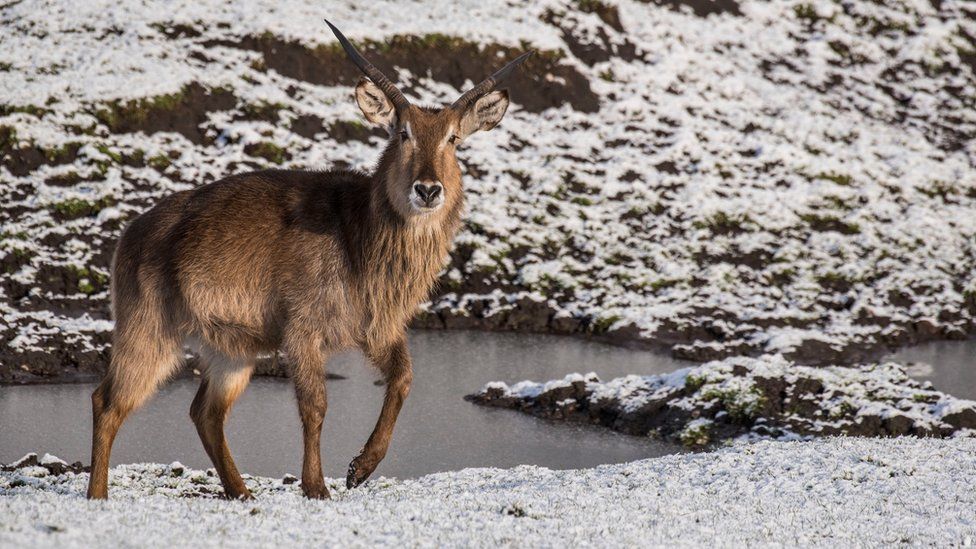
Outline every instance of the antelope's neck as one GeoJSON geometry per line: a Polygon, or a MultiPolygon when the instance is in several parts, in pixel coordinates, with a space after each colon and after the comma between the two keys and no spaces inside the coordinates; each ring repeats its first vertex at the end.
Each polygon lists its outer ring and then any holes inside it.
{"type": "Polygon", "coordinates": [[[365,337],[373,345],[382,346],[384,341],[399,336],[415,313],[419,304],[427,299],[438,275],[445,265],[455,236],[459,227],[462,204],[445,204],[447,210],[435,213],[429,219],[417,218],[405,220],[397,216],[375,216],[378,222],[369,233],[360,285],[360,294],[366,315],[365,337]]]}

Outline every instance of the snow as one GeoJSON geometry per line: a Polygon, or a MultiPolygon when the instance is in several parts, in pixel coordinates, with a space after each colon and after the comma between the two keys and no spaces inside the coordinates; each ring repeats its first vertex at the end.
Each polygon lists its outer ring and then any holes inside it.
{"type": "Polygon", "coordinates": [[[158,463],[113,468],[110,501],[92,503],[82,498],[88,474],[33,477],[26,471],[0,472],[0,546],[259,546],[286,545],[369,546],[602,546],[813,546],[970,545],[976,537],[976,440],[884,439],[833,438],[812,442],[766,442],[736,445],[713,453],[679,455],[575,471],[555,471],[528,465],[511,469],[473,469],[435,474],[414,480],[377,479],[349,492],[332,479],[332,501],[306,501],[297,485],[260,477],[245,479],[257,498],[249,502],[225,501],[208,492],[219,484],[214,476],[188,469],[180,471],[158,463]]]}

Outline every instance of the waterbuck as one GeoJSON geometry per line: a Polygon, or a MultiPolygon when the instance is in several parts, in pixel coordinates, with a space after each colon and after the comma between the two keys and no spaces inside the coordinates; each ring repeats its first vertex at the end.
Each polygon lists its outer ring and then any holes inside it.
{"type": "Polygon", "coordinates": [[[283,350],[290,362],[305,441],[301,489],[310,498],[329,498],[320,463],[320,435],[326,410],[325,364],[330,355],[358,346],[385,378],[385,395],[379,418],[362,451],[350,462],[346,483],[351,489],[366,480],[386,454],[396,419],[412,383],[412,365],[405,338],[407,323],[428,294],[446,259],[459,224],[464,198],[456,146],[477,130],[490,130],[500,122],[509,105],[508,91],[495,89],[531,52],[522,55],[442,109],[413,106],[398,88],[354,48],[338,29],[326,21],[352,62],[366,75],[355,88],[355,98],[366,119],[388,130],[389,140],[372,174],[340,170],[321,172],[276,170],[237,175],[192,190],[174,193],[131,222],[122,234],[113,260],[111,286],[114,327],[111,365],[93,396],[93,443],[88,498],[106,498],[109,461],[113,441],[126,415],[146,401],[179,366],[185,344],[197,349],[204,365],[201,384],[189,412],[229,498],[251,497],[228,450],[223,428],[230,408],[249,382],[257,355],[283,350]]]}

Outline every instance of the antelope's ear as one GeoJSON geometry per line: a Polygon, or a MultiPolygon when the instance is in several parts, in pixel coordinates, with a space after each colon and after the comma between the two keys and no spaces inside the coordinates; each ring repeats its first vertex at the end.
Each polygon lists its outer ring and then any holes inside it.
{"type": "Polygon", "coordinates": [[[396,126],[397,116],[393,105],[380,88],[367,78],[362,77],[356,86],[355,95],[357,103],[367,120],[372,123],[382,127],[390,134],[396,126]]]}
{"type": "Polygon", "coordinates": [[[462,116],[459,130],[463,138],[479,130],[487,131],[498,125],[505,114],[509,105],[509,95],[507,90],[499,90],[486,94],[470,106],[462,116]]]}

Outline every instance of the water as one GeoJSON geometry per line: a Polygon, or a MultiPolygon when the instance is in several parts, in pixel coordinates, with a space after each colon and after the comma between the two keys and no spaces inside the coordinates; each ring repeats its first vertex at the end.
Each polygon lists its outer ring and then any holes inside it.
{"type": "MultiPolygon", "coordinates": [[[[413,332],[410,342],[415,370],[414,386],[399,418],[389,453],[374,474],[407,478],[434,472],[472,467],[509,467],[524,463],[556,468],[577,468],[653,457],[682,451],[677,445],[612,432],[603,428],[546,421],[513,411],[480,407],[463,400],[464,395],[478,390],[488,381],[551,380],[573,372],[595,371],[604,379],[632,373],[662,374],[689,365],[656,353],[624,349],[565,337],[467,332],[413,332]]],[[[90,395],[93,384],[0,387],[0,462],[8,463],[31,451],[49,452],[67,460],[88,462],[90,447],[90,395]]],[[[298,474],[301,464],[301,428],[290,380],[255,378],[233,409],[227,427],[228,442],[242,472],[267,476],[298,474]]],[[[211,467],[187,413],[199,382],[182,378],[167,385],[147,405],[130,416],[120,431],[113,450],[112,464],[140,462],[181,462],[193,468],[211,467]]],[[[349,461],[358,453],[375,423],[382,402],[383,388],[372,383],[379,377],[359,353],[349,353],[330,362],[328,369],[349,379],[328,381],[329,405],[322,440],[326,476],[343,478],[349,461]]]]}
{"type": "Polygon", "coordinates": [[[908,369],[908,374],[917,379],[931,382],[935,388],[957,397],[976,400],[976,340],[967,340],[963,341],[942,341],[932,342],[900,350],[886,357],[886,359],[901,362],[915,362],[908,369]]]}

